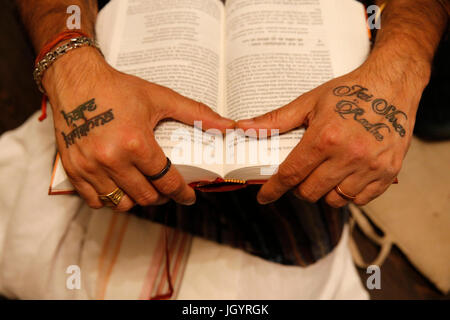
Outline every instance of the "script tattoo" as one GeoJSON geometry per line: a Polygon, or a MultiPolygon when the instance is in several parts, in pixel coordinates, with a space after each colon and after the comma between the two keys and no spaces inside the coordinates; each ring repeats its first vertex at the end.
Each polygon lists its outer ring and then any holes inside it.
{"type": "Polygon", "coordinates": [[[365,110],[361,108],[353,101],[342,100],[337,103],[335,110],[343,119],[347,119],[345,115],[353,115],[353,119],[362,125],[364,129],[373,135],[377,141],[383,141],[384,137],[380,130],[384,128],[390,132],[389,128],[386,124],[382,123],[370,123],[367,119],[362,117],[366,112],[365,110]]]}
{"type": "Polygon", "coordinates": [[[382,99],[375,99],[372,104],[372,110],[376,113],[382,115],[391,123],[394,128],[396,132],[398,132],[401,137],[405,137],[406,131],[402,125],[398,123],[397,115],[401,115],[403,117],[407,120],[408,118],[406,114],[403,111],[399,110],[394,106],[389,104],[386,100],[382,99]]]}
{"type": "Polygon", "coordinates": [[[114,119],[114,115],[112,109],[97,115],[89,119],[87,119],[85,115],[85,110],[90,112],[96,110],[97,107],[95,103],[95,99],[91,99],[76,108],[72,111],[68,113],[61,111],[68,125],[73,127],[74,129],[67,134],[61,132],[67,148],[74,144],[76,139],[80,139],[83,137],[87,136],[90,131],[99,126],[102,126],[114,119]],[[82,124],[78,125],[75,122],[81,119],[85,121],[82,124]]]}
{"type": "Polygon", "coordinates": [[[88,135],[89,131],[101,125],[102,126],[107,123],[113,120],[114,116],[111,108],[109,110],[94,117],[86,120],[84,123],[78,126],[67,135],[63,132],[61,132],[63,137],[66,144],[66,148],[68,148],[75,143],[75,139],[80,139],[83,137],[88,135]]]}
{"type": "Polygon", "coordinates": [[[92,99],[82,104],[69,113],[65,113],[64,111],[60,111],[65,119],[68,126],[72,125],[76,126],[75,121],[82,119],[86,120],[84,113],[86,111],[92,112],[93,111],[98,107],[95,103],[95,99],[92,99]]]}
{"type": "Polygon", "coordinates": [[[368,89],[360,85],[355,85],[351,86],[341,86],[334,88],[333,93],[335,96],[342,97],[355,97],[353,101],[347,100],[342,100],[337,103],[335,111],[345,119],[344,115],[349,114],[353,114],[355,120],[362,124],[365,129],[374,135],[378,141],[382,141],[383,137],[378,130],[382,128],[387,128],[390,133],[389,127],[382,123],[371,124],[368,120],[360,117],[367,112],[357,105],[360,100],[364,102],[371,103],[371,108],[376,114],[381,115],[388,121],[396,132],[402,137],[406,136],[406,131],[402,124],[399,123],[399,116],[407,120],[408,118],[406,114],[393,105],[388,103],[385,99],[377,98],[370,94],[368,89]]]}
{"type": "Polygon", "coordinates": [[[333,94],[340,97],[345,96],[355,96],[360,99],[366,102],[370,102],[373,97],[373,95],[368,94],[368,89],[363,87],[359,85],[355,85],[351,87],[346,86],[342,86],[338,87],[333,90],[333,94]]]}

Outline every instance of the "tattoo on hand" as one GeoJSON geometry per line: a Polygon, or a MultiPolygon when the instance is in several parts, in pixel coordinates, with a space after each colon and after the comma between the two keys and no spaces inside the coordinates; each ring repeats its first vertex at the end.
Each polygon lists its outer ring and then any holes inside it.
{"type": "Polygon", "coordinates": [[[107,111],[88,119],[84,116],[84,111],[92,111],[96,109],[95,99],[92,99],[79,106],[71,112],[66,114],[62,111],[68,125],[72,124],[75,128],[66,135],[64,132],[61,132],[65,142],[67,148],[74,144],[76,139],[80,139],[83,137],[87,136],[90,131],[96,127],[105,125],[107,123],[113,120],[114,118],[113,110],[111,108],[107,111]],[[80,120],[78,119],[83,119],[85,122],[80,125],[76,125],[75,121],[80,120]]]}
{"type": "Polygon", "coordinates": [[[357,105],[359,101],[370,103],[371,101],[371,108],[376,114],[381,115],[387,120],[389,121],[396,132],[403,138],[406,134],[406,130],[401,123],[400,125],[398,116],[408,119],[407,115],[396,107],[390,104],[385,99],[377,98],[375,100],[373,95],[369,93],[368,89],[360,85],[354,85],[352,86],[341,86],[334,88],[333,93],[335,96],[342,97],[355,97],[353,101],[347,100],[342,100],[337,103],[335,111],[343,118],[346,119],[344,115],[349,114],[353,114],[355,120],[362,124],[365,129],[374,135],[378,141],[382,141],[384,137],[379,131],[381,129],[386,127],[390,133],[390,130],[388,126],[382,123],[371,124],[366,118],[360,118],[367,112],[357,105]]]}
{"type": "Polygon", "coordinates": [[[337,103],[335,110],[343,119],[348,119],[344,116],[353,114],[353,119],[361,124],[364,128],[367,131],[373,135],[377,141],[383,141],[384,137],[380,130],[384,128],[390,132],[390,128],[386,124],[382,123],[370,123],[367,119],[362,117],[366,112],[366,111],[358,106],[356,102],[352,101],[342,100],[337,103]]]}
{"type": "Polygon", "coordinates": [[[402,125],[398,123],[397,115],[402,115],[407,121],[408,117],[403,111],[399,110],[394,106],[389,104],[386,100],[382,99],[375,99],[372,104],[372,110],[376,113],[385,117],[392,125],[396,132],[398,132],[401,137],[405,137],[406,131],[402,125]]]}
{"type": "Polygon", "coordinates": [[[68,126],[74,125],[76,127],[75,121],[82,119],[86,120],[84,113],[86,111],[90,111],[90,112],[94,111],[97,107],[96,103],[95,102],[95,98],[92,99],[82,104],[69,113],[65,113],[64,111],[60,111],[65,119],[68,126]]]}

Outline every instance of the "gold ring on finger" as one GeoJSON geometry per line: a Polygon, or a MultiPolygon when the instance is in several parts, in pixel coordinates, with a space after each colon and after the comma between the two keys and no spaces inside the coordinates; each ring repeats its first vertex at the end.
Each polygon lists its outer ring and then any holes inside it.
{"type": "Polygon", "coordinates": [[[335,190],[340,196],[346,200],[352,201],[357,198],[355,197],[357,196],[352,196],[342,191],[340,187],[337,185],[335,188],[335,190]]]}
{"type": "Polygon", "coordinates": [[[98,195],[99,200],[106,206],[110,207],[114,207],[118,205],[124,196],[126,194],[120,188],[116,188],[115,190],[108,194],[104,195],[98,195]]]}

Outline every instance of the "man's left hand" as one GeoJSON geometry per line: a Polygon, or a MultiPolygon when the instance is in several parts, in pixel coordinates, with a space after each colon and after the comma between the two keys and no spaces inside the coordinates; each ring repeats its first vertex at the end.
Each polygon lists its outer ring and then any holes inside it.
{"type": "Polygon", "coordinates": [[[349,199],[338,194],[335,188],[339,186],[340,190],[346,194],[354,197],[353,202],[358,205],[364,205],[382,194],[393,182],[399,172],[411,140],[417,107],[423,90],[427,81],[427,74],[409,72],[413,69],[408,63],[399,65],[398,68],[381,69],[378,64],[368,61],[361,67],[346,75],[332,80],[301,96],[287,105],[257,118],[239,121],[236,126],[243,129],[279,129],[281,133],[303,125],[307,128],[302,139],[279,167],[278,172],[264,184],[258,194],[258,201],[262,204],[273,202],[292,189],[296,195],[313,203],[324,196],[327,203],[334,207],[340,207],[346,205],[349,199]]]}

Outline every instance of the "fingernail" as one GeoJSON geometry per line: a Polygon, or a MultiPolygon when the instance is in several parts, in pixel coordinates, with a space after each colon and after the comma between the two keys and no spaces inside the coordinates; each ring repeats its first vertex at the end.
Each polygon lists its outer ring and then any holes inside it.
{"type": "Polygon", "coordinates": [[[194,198],[192,199],[187,201],[183,203],[183,204],[187,206],[191,206],[191,205],[195,204],[196,200],[196,198],[194,198]]]}
{"type": "Polygon", "coordinates": [[[262,205],[265,205],[273,202],[273,200],[269,200],[266,198],[258,196],[257,199],[258,203],[262,205]]]}

